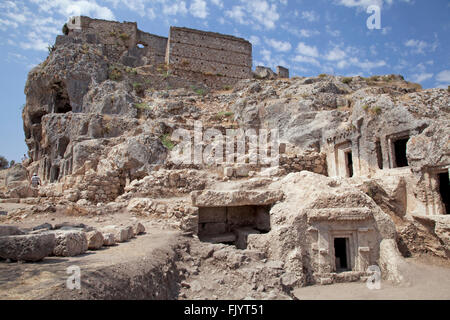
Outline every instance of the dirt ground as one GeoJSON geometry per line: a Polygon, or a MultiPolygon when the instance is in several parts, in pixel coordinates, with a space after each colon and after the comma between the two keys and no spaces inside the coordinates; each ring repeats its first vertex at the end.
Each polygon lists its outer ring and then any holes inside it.
{"type": "Polygon", "coordinates": [[[407,258],[409,270],[406,270],[405,278],[406,283],[399,285],[394,285],[386,281],[381,280],[381,288],[378,290],[370,290],[365,283],[349,283],[335,284],[327,286],[313,286],[301,288],[294,290],[294,296],[301,300],[401,300],[450,300],[450,266],[448,262],[444,262],[428,257],[422,257],[420,258],[407,258]]]}

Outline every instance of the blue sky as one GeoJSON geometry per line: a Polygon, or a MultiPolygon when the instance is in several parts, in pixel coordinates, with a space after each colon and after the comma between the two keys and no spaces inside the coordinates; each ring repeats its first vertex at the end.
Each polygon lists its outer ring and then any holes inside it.
{"type": "Polygon", "coordinates": [[[276,66],[281,65],[288,67],[292,76],[313,76],[322,73],[345,75],[402,74],[407,80],[420,83],[425,88],[439,87],[446,88],[450,83],[449,39],[450,29],[450,1],[446,0],[186,0],[97,0],[93,1],[47,0],[12,1],[0,0],[0,65],[1,69],[0,86],[2,115],[0,119],[0,154],[10,159],[19,160],[27,150],[22,129],[21,107],[25,102],[24,87],[27,75],[30,69],[45,59],[48,53],[47,46],[54,43],[54,39],[69,16],[78,15],[121,21],[136,21],[140,30],[160,35],[167,36],[170,25],[187,27],[235,35],[250,40],[253,44],[253,55],[254,65],[276,66]],[[381,10],[381,28],[369,30],[365,21],[373,14],[366,11],[370,5],[377,5],[381,10]]]}

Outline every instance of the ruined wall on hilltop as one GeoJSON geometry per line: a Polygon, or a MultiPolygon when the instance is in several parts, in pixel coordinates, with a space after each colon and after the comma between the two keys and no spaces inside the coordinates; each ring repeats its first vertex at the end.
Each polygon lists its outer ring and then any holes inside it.
{"type": "Polygon", "coordinates": [[[211,32],[207,32],[184,28],[171,27],[169,37],[166,53],[166,62],[174,74],[200,80],[209,85],[216,83],[219,84],[232,84],[242,79],[246,79],[251,78],[252,60],[252,47],[251,43],[243,39],[211,32]]]}
{"type": "Polygon", "coordinates": [[[101,20],[82,16],[73,18],[68,22],[69,36],[84,36],[87,43],[99,43],[103,45],[103,53],[110,59],[114,61],[119,61],[127,66],[134,67],[151,64],[153,65],[164,64],[167,44],[168,39],[138,30],[136,22],[120,22],[101,20]]]}

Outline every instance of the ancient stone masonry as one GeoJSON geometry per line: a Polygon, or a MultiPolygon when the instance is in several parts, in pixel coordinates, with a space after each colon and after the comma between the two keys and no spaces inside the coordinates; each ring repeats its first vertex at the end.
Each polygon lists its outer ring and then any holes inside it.
{"type": "MultiPolygon", "coordinates": [[[[168,64],[169,71],[184,78],[196,79],[210,86],[218,86],[231,85],[242,79],[247,79],[252,77],[251,71],[252,67],[252,44],[244,39],[222,34],[185,28],[170,27],[169,39],[138,30],[136,23],[125,22],[123,23],[94,19],[86,17],[74,17],[68,22],[69,36],[84,34],[88,43],[102,43],[107,56],[130,67],[136,67],[149,64],[156,65],[168,64]]],[[[59,36],[57,43],[64,41],[64,36],[59,36]]]]}
{"type": "Polygon", "coordinates": [[[224,84],[231,84],[241,79],[247,79],[251,77],[252,61],[252,47],[251,43],[243,39],[221,34],[201,31],[184,28],[171,27],[166,54],[166,62],[175,73],[188,77],[203,78],[203,81],[209,84],[213,81],[218,81],[224,84]]]}
{"type": "MultiPolygon", "coordinates": [[[[68,22],[69,36],[85,35],[86,39],[88,43],[102,43],[105,52],[109,59],[120,60],[124,65],[133,67],[150,64],[163,64],[164,60],[167,43],[167,38],[147,33],[138,29],[136,22],[119,22],[94,19],[82,16],[73,18],[68,22]],[[124,54],[123,46],[127,49],[124,54]]],[[[63,41],[64,37],[60,36],[56,41],[63,41]]]]}

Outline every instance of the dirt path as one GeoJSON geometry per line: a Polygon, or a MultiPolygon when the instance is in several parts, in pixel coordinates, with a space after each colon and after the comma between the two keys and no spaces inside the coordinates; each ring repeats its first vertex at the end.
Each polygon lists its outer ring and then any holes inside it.
{"type": "Polygon", "coordinates": [[[301,300],[314,300],[318,299],[329,300],[400,300],[404,299],[409,300],[450,300],[450,266],[437,265],[429,261],[426,262],[421,259],[407,259],[409,267],[406,274],[407,283],[397,286],[395,286],[388,282],[382,281],[380,290],[369,290],[365,283],[350,283],[336,284],[328,286],[315,286],[300,288],[294,291],[295,296],[301,300]]]}
{"type": "MultiPolygon", "coordinates": [[[[0,299],[174,299],[178,294],[178,272],[176,268],[176,248],[186,240],[177,231],[167,230],[151,221],[138,220],[144,224],[147,233],[138,236],[126,242],[94,251],[88,251],[84,254],[76,257],[48,257],[38,263],[23,263],[0,261],[0,299]],[[68,290],[65,285],[69,275],[66,270],[70,266],[76,266],[80,268],[82,290],[68,290]]],[[[34,226],[47,222],[53,224],[65,222],[80,223],[95,227],[103,225],[116,225],[129,223],[135,219],[128,214],[120,214],[97,217],[70,217],[53,213],[50,217],[45,214],[31,216],[19,223],[10,223],[25,228],[34,226]]]]}

